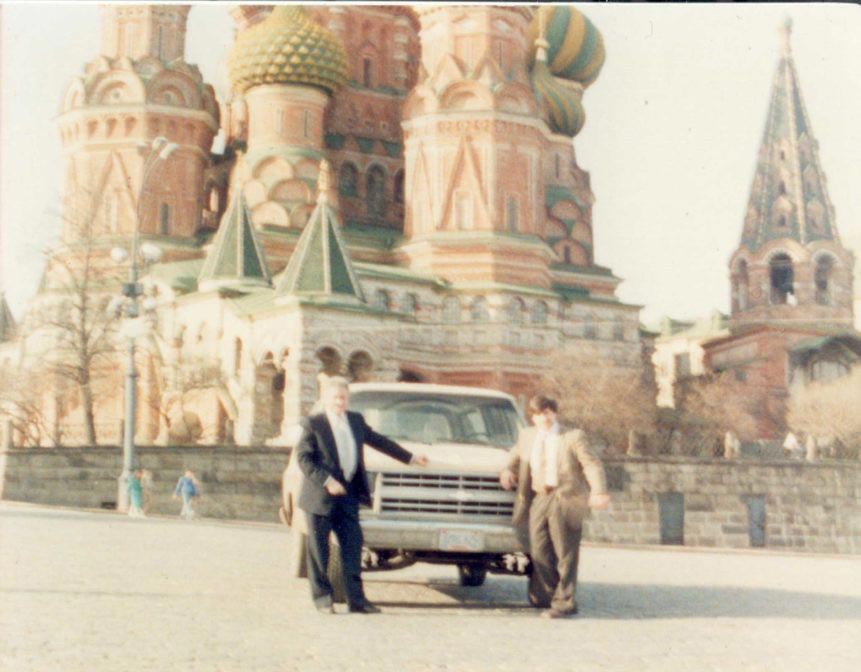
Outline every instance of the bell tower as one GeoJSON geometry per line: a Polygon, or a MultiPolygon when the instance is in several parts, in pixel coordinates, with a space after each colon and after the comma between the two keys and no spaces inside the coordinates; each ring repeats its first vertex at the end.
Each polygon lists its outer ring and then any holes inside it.
{"type": "Polygon", "coordinates": [[[853,254],[842,245],[837,227],[834,208],[828,195],[826,177],[819,159],[818,146],[803,99],[791,49],[791,22],[788,18],[780,28],[780,56],[774,78],[765,128],[760,146],[740,243],[730,261],[733,326],[755,323],[780,324],[790,327],[808,323],[834,328],[852,328],[853,254]]]}

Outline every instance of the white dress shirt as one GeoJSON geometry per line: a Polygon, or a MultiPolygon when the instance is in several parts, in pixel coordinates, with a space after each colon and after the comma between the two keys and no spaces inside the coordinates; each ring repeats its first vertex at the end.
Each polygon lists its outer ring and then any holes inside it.
{"type": "Polygon", "coordinates": [[[530,465],[533,484],[540,486],[556,487],[558,483],[558,474],[557,463],[560,429],[559,424],[555,423],[549,430],[538,429],[530,456],[530,465]]]}
{"type": "Polygon", "coordinates": [[[356,441],[345,414],[339,415],[326,411],[326,415],[333,432],[336,444],[340,465],[345,477],[345,481],[348,482],[353,478],[358,465],[358,459],[356,441]]]}

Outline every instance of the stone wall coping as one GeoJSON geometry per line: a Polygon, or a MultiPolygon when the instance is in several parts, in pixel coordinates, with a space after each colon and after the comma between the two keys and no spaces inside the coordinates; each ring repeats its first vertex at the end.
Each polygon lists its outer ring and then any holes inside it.
{"type": "Polygon", "coordinates": [[[605,464],[672,464],[710,466],[769,467],[827,468],[847,468],[855,470],[861,470],[861,462],[853,460],[818,460],[814,462],[795,459],[774,459],[742,458],[727,459],[718,457],[712,458],[689,456],[670,456],[666,455],[648,456],[607,455],[600,457],[605,464]]]}
{"type": "MultiPolygon", "coordinates": [[[[173,446],[149,445],[136,445],[135,451],[150,454],[176,454],[201,453],[236,454],[240,456],[257,455],[289,456],[292,449],[284,447],[207,445],[173,446]]],[[[100,445],[96,446],[30,447],[14,448],[4,451],[0,449],[0,455],[18,456],[25,455],[64,455],[86,453],[115,453],[122,454],[122,446],[100,445]]]]}
{"type": "MultiPolygon", "coordinates": [[[[731,459],[670,455],[635,456],[611,454],[604,454],[601,459],[606,464],[653,464],[678,465],[758,467],[833,468],[861,470],[861,462],[853,460],[818,460],[814,462],[795,459],[763,459],[744,457],[731,459]]],[[[260,455],[289,456],[292,451],[290,447],[205,445],[137,445],[136,451],[152,454],[186,454],[190,453],[233,454],[241,456],[260,455]]],[[[6,451],[0,450],[0,455],[18,456],[29,455],[67,455],[79,453],[122,453],[122,446],[101,445],[97,446],[31,447],[13,448],[6,451]]]]}

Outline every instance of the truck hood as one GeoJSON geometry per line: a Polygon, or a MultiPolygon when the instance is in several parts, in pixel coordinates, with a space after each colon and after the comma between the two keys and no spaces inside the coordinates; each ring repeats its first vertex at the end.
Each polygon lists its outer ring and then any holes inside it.
{"type": "Polygon", "coordinates": [[[509,458],[509,449],[476,444],[448,443],[426,444],[404,441],[400,444],[415,455],[425,455],[428,459],[428,465],[424,467],[407,466],[367,446],[363,447],[366,469],[370,471],[401,471],[405,469],[426,469],[432,471],[465,471],[498,473],[505,467],[509,458]]]}

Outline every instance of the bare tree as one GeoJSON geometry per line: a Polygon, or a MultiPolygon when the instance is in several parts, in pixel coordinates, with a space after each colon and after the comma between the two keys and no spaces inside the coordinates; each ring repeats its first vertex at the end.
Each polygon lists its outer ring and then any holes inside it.
{"type": "Polygon", "coordinates": [[[681,381],[678,386],[677,403],[678,412],[675,426],[670,430],[680,432],[683,438],[683,453],[714,455],[723,453],[723,439],[727,431],[733,431],[741,440],[753,440],[757,434],[756,414],[762,404],[756,389],[752,390],[751,386],[737,380],[730,371],[704,376],[698,376],[681,381]]]}
{"type": "Polygon", "coordinates": [[[37,334],[36,342],[41,345],[42,362],[48,374],[62,389],[65,382],[79,393],[86,442],[91,446],[97,443],[94,395],[100,376],[112,369],[111,363],[115,360],[118,322],[116,314],[106,309],[120,287],[119,271],[108,256],[108,251],[96,234],[92,215],[81,221],[66,217],[65,242],[56,249],[48,251],[45,274],[34,308],[28,318],[29,332],[37,334]]]}
{"type": "Polygon", "coordinates": [[[43,367],[31,367],[25,370],[21,368],[5,369],[0,380],[0,409],[3,415],[11,421],[14,433],[20,437],[21,444],[25,446],[40,446],[44,436],[56,447],[62,443],[62,427],[50,418],[45,405],[44,390],[51,387],[50,377],[43,367]]]}
{"type": "Polygon", "coordinates": [[[861,381],[861,366],[855,366],[848,376],[829,382],[815,382],[808,385],[793,388],[788,407],[788,423],[794,432],[815,436],[820,442],[838,444],[834,451],[833,457],[847,457],[861,453],[861,381]]]}
{"type": "Polygon", "coordinates": [[[641,434],[650,434],[654,431],[656,416],[656,389],[638,367],[615,366],[592,353],[564,351],[552,357],[548,371],[541,379],[537,389],[558,399],[560,404],[560,416],[562,420],[585,430],[596,440],[608,446],[623,450],[631,430],[641,434]]]}

